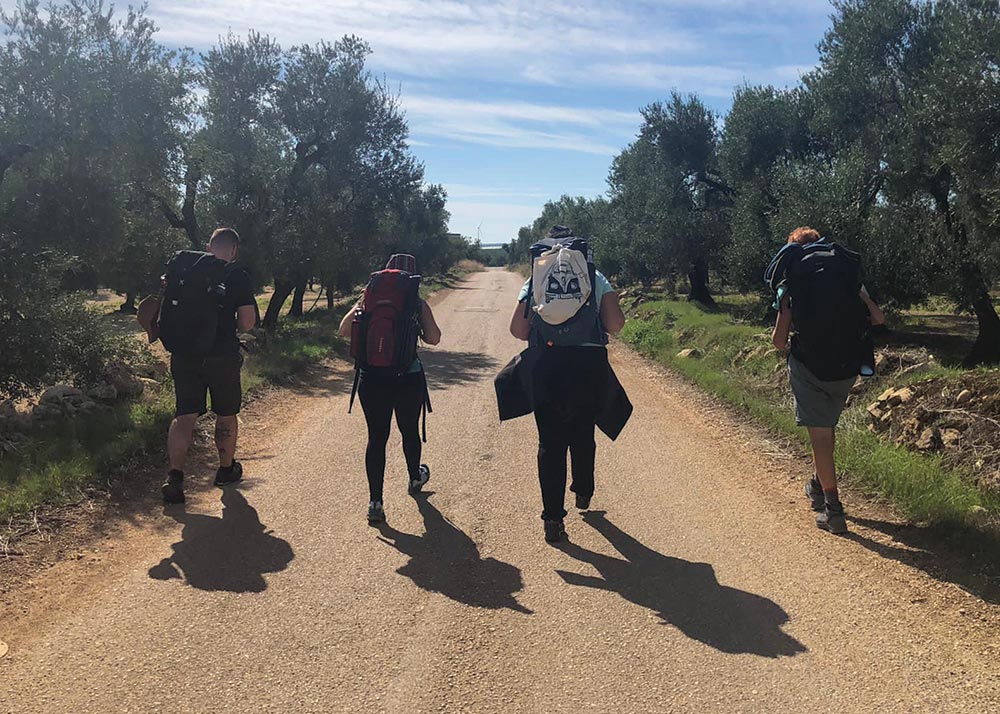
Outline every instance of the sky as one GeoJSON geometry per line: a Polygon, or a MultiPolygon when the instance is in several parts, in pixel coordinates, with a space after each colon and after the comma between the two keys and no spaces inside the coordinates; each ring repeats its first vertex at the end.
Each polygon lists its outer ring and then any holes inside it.
{"type": "Polygon", "coordinates": [[[647,0],[612,2],[593,0],[469,0],[150,0],[148,12],[160,27],[159,40],[168,45],[205,51],[226,33],[245,34],[250,28],[270,35],[284,46],[336,39],[353,33],[371,44],[370,69],[397,90],[409,124],[412,151],[425,165],[426,182],[443,184],[449,195],[450,229],[489,244],[507,242],[538,216],[544,203],[565,194],[593,197],[604,194],[611,159],[634,139],[641,121],[640,108],[668,97],[673,90],[696,94],[720,116],[728,110],[733,90],[744,83],[792,86],[817,62],[816,46],[829,24],[829,0],[647,0]]]}

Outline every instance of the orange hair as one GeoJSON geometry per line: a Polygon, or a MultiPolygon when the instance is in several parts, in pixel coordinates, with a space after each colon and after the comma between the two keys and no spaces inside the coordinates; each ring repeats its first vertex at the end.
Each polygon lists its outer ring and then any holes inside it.
{"type": "Polygon", "coordinates": [[[815,242],[820,240],[820,235],[816,230],[806,226],[795,228],[790,234],[787,241],[790,245],[793,243],[803,245],[815,242]]]}

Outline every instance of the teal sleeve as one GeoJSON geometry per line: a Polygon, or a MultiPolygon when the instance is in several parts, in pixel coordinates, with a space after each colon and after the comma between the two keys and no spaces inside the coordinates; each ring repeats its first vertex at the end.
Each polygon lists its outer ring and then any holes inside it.
{"type": "Polygon", "coordinates": [[[599,271],[595,271],[595,283],[594,290],[597,303],[599,304],[603,298],[603,296],[614,291],[613,287],[605,276],[599,271]]]}
{"type": "Polygon", "coordinates": [[[523,302],[528,299],[530,282],[530,279],[526,280],[519,293],[518,298],[518,302],[523,302]]]}

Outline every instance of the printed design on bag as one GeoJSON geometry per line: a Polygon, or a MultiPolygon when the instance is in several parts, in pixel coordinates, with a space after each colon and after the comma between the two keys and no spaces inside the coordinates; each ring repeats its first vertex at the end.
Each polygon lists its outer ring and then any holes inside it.
{"type": "Polygon", "coordinates": [[[554,267],[549,274],[545,291],[545,301],[572,299],[582,303],[583,297],[579,278],[569,265],[560,263],[554,267]]]}

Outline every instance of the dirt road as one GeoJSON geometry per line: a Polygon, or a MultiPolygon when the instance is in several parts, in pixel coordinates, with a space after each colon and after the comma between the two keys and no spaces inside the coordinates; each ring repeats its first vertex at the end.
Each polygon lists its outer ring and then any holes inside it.
{"type": "Polygon", "coordinates": [[[567,518],[570,543],[556,549],[543,543],[534,459],[536,440],[531,418],[498,424],[491,380],[498,368],[520,348],[505,330],[520,278],[493,270],[473,277],[435,307],[445,336],[441,348],[425,352],[434,408],[425,459],[434,469],[426,498],[409,499],[396,436],[387,472],[386,509],[390,527],[381,533],[365,523],[363,415],[346,415],[347,367],[279,412],[249,414],[246,432],[262,434],[256,449],[244,447],[248,478],[241,489],[203,489],[182,512],[163,512],[152,525],[131,529],[97,582],[83,582],[54,610],[0,629],[12,652],[0,662],[0,712],[800,712],[1000,712],[999,608],[907,564],[906,546],[860,525],[850,540],[816,531],[800,491],[803,464],[763,453],[767,445],[678,380],[661,374],[623,350],[614,350],[615,367],[637,407],[634,419],[616,444],[599,437],[596,512],[567,518]]]}

